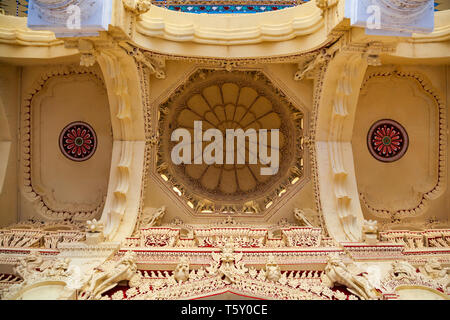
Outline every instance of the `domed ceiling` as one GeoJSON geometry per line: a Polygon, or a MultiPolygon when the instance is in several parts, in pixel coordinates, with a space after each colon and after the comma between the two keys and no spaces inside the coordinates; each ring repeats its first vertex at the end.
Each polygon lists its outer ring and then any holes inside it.
{"type": "Polygon", "coordinates": [[[284,94],[274,87],[264,74],[258,71],[232,72],[202,69],[196,72],[165,102],[160,106],[160,121],[157,172],[167,185],[196,213],[226,213],[259,214],[263,212],[289,193],[290,188],[304,177],[303,159],[303,113],[297,109],[285,98],[284,94]],[[228,130],[240,130],[245,133],[254,133],[254,139],[246,135],[245,143],[239,144],[239,138],[227,140],[228,130]],[[182,144],[188,148],[179,153],[185,161],[178,163],[173,158],[173,149],[182,144]],[[215,160],[209,162],[204,158],[206,150],[210,149],[214,141],[221,147],[211,152],[215,160]],[[173,135],[183,128],[189,139],[174,139],[173,135]],[[203,137],[212,129],[219,137],[203,137]],[[275,152],[280,157],[276,166],[275,152]],[[271,162],[262,157],[266,153],[271,162]],[[262,135],[267,131],[266,140],[262,135]],[[228,145],[228,141],[234,141],[232,145],[228,145]],[[201,148],[197,154],[195,148],[201,148]],[[196,133],[200,140],[196,140],[196,133]]]}

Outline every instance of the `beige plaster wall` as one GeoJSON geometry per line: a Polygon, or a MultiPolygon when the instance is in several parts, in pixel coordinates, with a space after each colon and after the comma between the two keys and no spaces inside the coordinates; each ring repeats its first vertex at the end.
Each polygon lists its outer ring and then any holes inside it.
{"type": "MultiPolygon", "coordinates": [[[[101,80],[91,74],[70,73],[49,78],[45,84],[33,97],[31,105],[32,141],[31,177],[34,192],[41,195],[48,207],[56,212],[67,212],[71,213],[96,210],[96,217],[100,216],[107,190],[111,160],[112,144],[112,133],[109,106],[106,90],[101,80]],[[65,157],[59,149],[59,136],[61,131],[65,126],[74,121],[82,121],[91,125],[96,132],[98,144],[97,149],[92,157],[86,161],[80,162],[73,161],[65,157]]],[[[35,90],[36,84],[48,70],[56,70],[65,66],[37,66],[23,68],[22,97],[26,97],[35,90]]],[[[27,188],[22,188],[20,218],[25,219],[33,217],[38,218],[48,218],[53,216],[40,208],[36,201],[30,197],[27,188]]],[[[21,104],[26,104],[23,98],[21,104]]]]}
{"type": "Polygon", "coordinates": [[[0,64],[0,142],[4,146],[0,146],[0,163],[5,166],[4,177],[0,172],[0,187],[0,202],[0,228],[17,221],[18,203],[17,204],[18,181],[17,177],[18,163],[17,152],[18,154],[18,124],[19,115],[18,100],[20,84],[21,68],[3,64],[0,64]],[[4,145],[10,141],[10,147],[4,145]]]}
{"type": "MultiPolygon", "coordinates": [[[[431,96],[417,85],[415,80],[407,77],[403,78],[382,77],[370,80],[365,88],[361,92],[356,113],[355,125],[352,142],[354,151],[355,167],[359,194],[363,193],[365,199],[360,202],[366,219],[372,219],[377,218],[385,224],[384,228],[404,228],[421,229],[429,227],[434,228],[448,226],[450,194],[446,184],[441,188],[439,193],[428,201],[422,210],[417,210],[395,222],[372,213],[366,203],[377,209],[385,209],[392,212],[411,209],[416,207],[423,195],[433,189],[437,184],[439,172],[439,109],[431,96]],[[408,150],[402,158],[392,163],[384,163],[377,160],[369,153],[367,146],[367,133],[373,123],[381,119],[394,119],[404,126],[408,134],[410,142],[408,150]],[[435,219],[440,221],[431,224],[435,219]]],[[[440,97],[448,110],[448,66],[428,66],[416,64],[412,65],[370,67],[366,73],[366,77],[374,72],[382,71],[397,70],[419,74],[431,84],[430,89],[440,97]]],[[[448,124],[443,131],[448,136],[448,124]]],[[[448,180],[448,169],[443,181],[448,180]]],[[[448,168],[448,156],[445,164],[448,168]]]]}

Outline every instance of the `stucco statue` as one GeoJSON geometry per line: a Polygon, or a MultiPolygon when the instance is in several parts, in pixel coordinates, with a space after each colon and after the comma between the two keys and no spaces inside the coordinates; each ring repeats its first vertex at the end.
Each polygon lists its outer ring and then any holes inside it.
{"type": "Polygon", "coordinates": [[[94,54],[86,53],[82,53],[80,57],[80,66],[90,67],[94,65],[97,59],[95,55],[94,54]]]}
{"type": "Polygon", "coordinates": [[[379,221],[373,220],[364,220],[363,225],[363,238],[367,244],[375,245],[377,242],[378,222],[379,221]]]}
{"type": "Polygon", "coordinates": [[[312,77],[315,71],[319,67],[324,64],[328,61],[333,57],[334,53],[332,48],[328,48],[330,49],[321,49],[318,55],[314,58],[312,60],[308,61],[301,66],[299,64],[299,68],[298,70],[295,74],[294,76],[294,80],[299,81],[306,78],[307,79],[312,77]]]}
{"type": "Polygon", "coordinates": [[[198,202],[195,208],[195,209],[197,212],[208,211],[214,211],[214,205],[211,201],[204,199],[203,199],[199,201],[198,202]]]}
{"type": "Polygon", "coordinates": [[[337,256],[330,255],[328,258],[328,263],[322,276],[322,282],[330,288],[331,288],[336,284],[340,284],[346,286],[349,291],[364,300],[377,299],[377,295],[376,290],[372,284],[371,284],[366,276],[362,275],[357,275],[349,271],[342,259],[337,256]]]}
{"type": "Polygon", "coordinates": [[[212,256],[215,262],[211,266],[206,269],[210,275],[218,275],[226,284],[230,284],[236,281],[237,277],[244,275],[248,270],[241,261],[243,256],[243,252],[237,253],[234,250],[234,243],[227,242],[223,248],[221,253],[212,252],[212,256]]]}
{"type": "Polygon", "coordinates": [[[378,230],[378,222],[375,220],[364,220],[363,227],[363,232],[367,234],[376,234],[378,230]]]}
{"type": "Polygon", "coordinates": [[[141,223],[141,228],[148,228],[161,225],[162,218],[163,218],[166,212],[166,208],[167,207],[163,206],[161,208],[157,209],[154,213],[150,213],[152,209],[153,208],[145,208],[143,212],[143,217],[141,223]]]}
{"type": "Polygon", "coordinates": [[[268,261],[265,268],[266,270],[266,279],[270,281],[277,282],[281,277],[281,270],[279,266],[276,262],[274,257],[271,253],[268,258],[268,261]]]}
{"type": "Polygon", "coordinates": [[[131,287],[136,287],[139,283],[141,276],[138,272],[137,266],[135,262],[136,256],[134,252],[128,251],[113,267],[108,270],[104,270],[100,268],[93,274],[88,282],[88,287],[86,291],[85,299],[99,299],[103,293],[113,288],[121,281],[128,280],[131,287]]]}
{"type": "Polygon", "coordinates": [[[60,258],[62,259],[58,259],[52,263],[52,264],[49,268],[45,269],[44,274],[47,276],[51,277],[66,276],[68,271],[69,265],[71,260],[68,258],[64,258],[66,259],[60,258]]]}
{"type": "Polygon", "coordinates": [[[221,224],[226,225],[236,225],[237,223],[233,217],[229,216],[226,216],[228,217],[224,219],[221,223],[221,224]]]}
{"type": "Polygon", "coordinates": [[[316,0],[316,6],[323,10],[325,10],[331,7],[332,6],[336,5],[338,2],[338,0],[316,0]]]}
{"type": "Polygon", "coordinates": [[[245,203],[244,203],[243,207],[243,211],[247,213],[247,212],[258,213],[261,211],[259,206],[257,202],[255,201],[249,201],[245,203]]]}
{"type": "Polygon", "coordinates": [[[125,8],[126,9],[136,14],[141,14],[145,13],[150,9],[151,5],[151,1],[149,0],[123,0],[123,4],[125,8]]]}
{"type": "Polygon", "coordinates": [[[438,259],[434,257],[434,258],[429,259],[424,266],[421,271],[425,274],[434,279],[438,279],[446,277],[447,273],[447,270],[443,268],[438,259]]]}
{"type": "Polygon", "coordinates": [[[311,222],[307,219],[305,214],[307,209],[301,209],[295,208],[294,211],[294,215],[300,225],[311,227],[313,226],[311,222]]]}
{"type": "Polygon", "coordinates": [[[186,257],[182,257],[180,262],[176,267],[173,274],[174,278],[177,282],[183,282],[188,280],[189,278],[189,269],[190,267],[188,259],[186,257]]]}
{"type": "Polygon", "coordinates": [[[411,265],[411,264],[405,261],[396,261],[392,263],[392,269],[391,273],[393,279],[400,280],[406,279],[410,280],[414,280],[417,276],[416,268],[411,265]]]}
{"type": "Polygon", "coordinates": [[[42,266],[43,262],[43,259],[38,251],[33,251],[30,255],[23,258],[19,260],[19,264],[14,268],[14,272],[18,274],[24,281],[25,282],[33,275],[36,273],[38,268],[42,266]]]}

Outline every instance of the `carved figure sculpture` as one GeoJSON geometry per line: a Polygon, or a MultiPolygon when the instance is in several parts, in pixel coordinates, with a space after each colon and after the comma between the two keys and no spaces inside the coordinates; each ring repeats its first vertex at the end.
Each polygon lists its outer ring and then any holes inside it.
{"type": "Polygon", "coordinates": [[[281,270],[279,266],[276,262],[274,256],[271,254],[270,254],[265,268],[266,270],[266,279],[270,281],[277,282],[281,277],[281,270]]]}
{"type": "Polygon", "coordinates": [[[230,284],[236,281],[236,277],[244,275],[248,270],[243,264],[242,261],[243,253],[234,253],[234,243],[226,243],[222,249],[221,253],[212,252],[212,256],[215,262],[215,263],[206,269],[212,275],[218,275],[226,284],[230,284]]]}
{"type": "Polygon", "coordinates": [[[50,267],[45,270],[44,274],[47,276],[53,277],[62,276],[66,276],[69,266],[71,260],[68,258],[63,259],[61,258],[62,259],[57,259],[50,267]]]}
{"type": "Polygon", "coordinates": [[[197,212],[208,211],[214,211],[214,205],[212,202],[205,199],[203,199],[198,202],[195,208],[195,209],[197,212]]]}
{"type": "Polygon", "coordinates": [[[244,203],[243,208],[243,212],[247,213],[248,212],[255,213],[259,213],[260,212],[260,208],[258,204],[254,201],[251,201],[244,203]]]}
{"type": "Polygon", "coordinates": [[[378,222],[375,220],[364,220],[363,227],[363,232],[367,234],[376,234],[378,230],[378,222]]]}
{"type": "Polygon", "coordinates": [[[123,4],[125,8],[126,9],[136,14],[142,14],[146,12],[150,9],[151,5],[151,1],[149,0],[123,0],[123,4]]]}
{"type": "Polygon", "coordinates": [[[235,219],[230,216],[226,216],[228,217],[223,221],[222,222],[223,225],[235,225],[236,223],[235,219]]]}
{"type": "Polygon", "coordinates": [[[189,262],[187,258],[183,257],[180,262],[176,267],[173,274],[174,275],[174,279],[178,282],[183,282],[188,280],[190,275],[189,274],[189,269],[190,267],[189,262]]]}
{"type": "Polygon", "coordinates": [[[158,209],[152,214],[148,213],[151,212],[151,208],[148,208],[144,209],[143,216],[141,223],[141,228],[148,228],[161,225],[162,218],[163,218],[166,212],[166,208],[167,207],[163,206],[162,207],[158,209]]]}
{"type": "Polygon", "coordinates": [[[409,263],[405,261],[396,261],[392,263],[392,270],[391,272],[393,279],[400,280],[404,279],[413,280],[416,278],[416,268],[415,268],[409,263]]]}
{"type": "Polygon", "coordinates": [[[363,225],[363,238],[365,242],[372,245],[376,244],[377,241],[378,223],[376,220],[364,220],[363,225]]]}
{"type": "Polygon", "coordinates": [[[447,274],[447,270],[444,269],[437,258],[432,258],[428,260],[427,261],[423,268],[422,273],[423,273],[434,279],[444,278],[447,274]]]}
{"type": "Polygon", "coordinates": [[[306,218],[305,213],[305,209],[301,209],[295,208],[294,211],[294,215],[300,225],[311,227],[313,226],[311,222],[306,218]]]}
{"type": "Polygon", "coordinates": [[[336,5],[338,2],[338,0],[316,0],[316,6],[323,10],[325,10],[331,7],[332,6],[336,5]]]}
{"type": "Polygon", "coordinates": [[[38,251],[34,251],[28,256],[19,260],[19,264],[14,268],[14,272],[20,275],[24,280],[24,282],[34,274],[36,273],[38,268],[42,265],[43,261],[43,259],[38,251]]]}
{"type": "Polygon", "coordinates": [[[331,288],[337,283],[346,286],[349,291],[354,294],[361,298],[362,300],[377,299],[376,289],[373,286],[369,281],[366,276],[353,274],[349,270],[343,261],[338,256],[334,256],[330,255],[328,259],[328,263],[322,276],[322,282],[330,288],[331,288]]]}
{"type": "Polygon", "coordinates": [[[299,65],[299,69],[296,73],[294,77],[294,80],[299,81],[305,78],[309,78],[313,75],[315,70],[319,67],[324,64],[332,58],[335,52],[330,47],[329,49],[325,48],[323,48],[316,57],[311,60],[307,62],[302,66],[300,67],[299,65]]]}
{"type": "Polygon", "coordinates": [[[137,266],[135,262],[136,256],[134,252],[128,251],[112,269],[106,270],[98,269],[91,277],[88,282],[88,286],[85,297],[87,299],[99,299],[102,294],[116,286],[121,281],[128,280],[131,287],[136,287],[139,283],[141,276],[137,271],[137,266]]]}

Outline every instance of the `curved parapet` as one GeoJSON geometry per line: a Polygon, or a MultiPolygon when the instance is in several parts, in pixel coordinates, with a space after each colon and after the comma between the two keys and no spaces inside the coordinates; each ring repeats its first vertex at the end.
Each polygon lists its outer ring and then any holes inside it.
{"type": "Polygon", "coordinates": [[[148,50],[177,55],[225,57],[243,57],[268,56],[311,51],[327,42],[327,33],[322,12],[312,1],[310,3],[278,11],[268,12],[249,15],[237,14],[229,15],[225,14],[207,15],[201,15],[177,12],[154,6],[146,13],[141,15],[131,38],[137,45],[148,50]]]}

